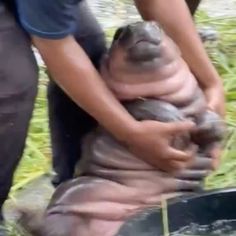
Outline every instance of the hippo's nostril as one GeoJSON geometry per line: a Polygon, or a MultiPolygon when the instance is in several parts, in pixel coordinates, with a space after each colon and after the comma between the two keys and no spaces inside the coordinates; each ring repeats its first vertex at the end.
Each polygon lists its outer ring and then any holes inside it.
{"type": "Polygon", "coordinates": [[[134,25],[128,25],[127,30],[126,34],[127,32],[127,34],[131,34],[135,32],[136,28],[136,26],[134,25]]]}
{"type": "Polygon", "coordinates": [[[124,27],[119,27],[121,28],[118,28],[113,37],[113,40],[118,40],[121,36],[124,30],[124,27]]]}
{"type": "Polygon", "coordinates": [[[127,40],[133,37],[131,36],[135,34],[135,27],[131,26],[133,25],[128,25],[130,26],[127,26],[124,32],[124,38],[127,40]]]}

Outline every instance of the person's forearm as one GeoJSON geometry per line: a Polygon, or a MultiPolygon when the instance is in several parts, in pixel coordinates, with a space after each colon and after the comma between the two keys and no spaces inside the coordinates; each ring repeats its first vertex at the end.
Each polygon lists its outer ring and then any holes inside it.
{"type": "Polygon", "coordinates": [[[108,89],[82,48],[76,43],[73,37],[68,37],[61,40],[48,40],[36,38],[33,38],[34,45],[37,47],[49,70],[56,82],[74,101],[92,116],[103,126],[116,136],[120,140],[126,139],[125,135],[132,127],[136,123],[132,116],[128,113],[108,89]]]}
{"type": "Polygon", "coordinates": [[[199,82],[202,88],[208,88],[217,84],[221,84],[222,82],[216,70],[210,60],[206,52],[199,36],[194,25],[191,15],[184,0],[135,0],[138,9],[140,13],[144,20],[154,20],[160,23],[163,28],[168,35],[177,43],[181,50],[184,59],[187,63],[192,71],[198,79],[199,82]]]}

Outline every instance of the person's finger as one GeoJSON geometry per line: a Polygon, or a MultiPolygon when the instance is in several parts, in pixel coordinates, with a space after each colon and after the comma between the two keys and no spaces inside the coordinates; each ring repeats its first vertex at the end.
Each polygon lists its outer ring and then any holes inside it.
{"type": "Polygon", "coordinates": [[[211,101],[210,103],[209,101],[207,108],[212,111],[218,113],[223,119],[225,116],[226,112],[224,104],[220,104],[220,106],[217,101],[211,101]]]}
{"type": "Polygon", "coordinates": [[[184,169],[185,167],[186,169],[186,164],[185,162],[175,161],[170,160],[168,161],[164,161],[160,163],[158,167],[163,170],[174,176],[176,172],[178,172],[184,169]]]}
{"type": "Polygon", "coordinates": [[[214,159],[219,159],[222,153],[222,149],[221,145],[215,145],[210,152],[210,156],[214,159]]]}
{"type": "Polygon", "coordinates": [[[192,170],[186,169],[176,173],[175,176],[176,178],[188,180],[201,180],[205,178],[210,172],[209,170],[192,170]]]}
{"type": "Polygon", "coordinates": [[[210,152],[210,156],[212,157],[213,161],[213,168],[216,169],[219,167],[221,159],[221,156],[223,151],[220,145],[215,145],[213,149],[210,152]]]}
{"type": "Polygon", "coordinates": [[[185,132],[189,132],[194,130],[196,128],[196,124],[194,122],[190,121],[181,121],[179,122],[174,122],[166,124],[165,123],[166,127],[168,134],[169,134],[173,135],[185,132]]]}
{"type": "Polygon", "coordinates": [[[201,190],[203,186],[203,185],[202,181],[196,181],[182,180],[178,180],[177,190],[178,189],[180,191],[190,191],[190,190],[194,191],[201,190]]]}
{"type": "Polygon", "coordinates": [[[211,159],[212,158],[199,156],[195,158],[194,159],[190,165],[189,168],[193,170],[212,170],[212,167],[213,163],[212,165],[213,160],[211,159]]]}
{"type": "Polygon", "coordinates": [[[166,153],[166,159],[168,160],[177,161],[186,162],[191,161],[189,160],[193,157],[193,153],[188,151],[188,152],[181,151],[173,148],[171,147],[169,147],[166,153]]]}

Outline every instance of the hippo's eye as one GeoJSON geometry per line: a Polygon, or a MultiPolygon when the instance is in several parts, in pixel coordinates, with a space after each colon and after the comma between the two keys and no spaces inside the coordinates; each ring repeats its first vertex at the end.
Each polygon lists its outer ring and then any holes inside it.
{"type": "Polygon", "coordinates": [[[122,27],[118,28],[113,37],[114,42],[115,41],[119,39],[125,28],[126,27],[122,27]]]}

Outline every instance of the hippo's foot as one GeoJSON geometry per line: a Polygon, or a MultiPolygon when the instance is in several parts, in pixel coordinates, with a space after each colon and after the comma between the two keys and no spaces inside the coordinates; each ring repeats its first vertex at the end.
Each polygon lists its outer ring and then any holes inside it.
{"type": "Polygon", "coordinates": [[[212,162],[211,158],[207,157],[199,156],[195,158],[188,168],[180,171],[174,174],[174,176],[178,179],[188,181],[195,181],[199,183],[198,186],[199,187],[195,189],[195,192],[200,191],[202,191],[204,188],[204,179],[211,173],[212,169],[212,162]]]}
{"type": "Polygon", "coordinates": [[[224,136],[225,132],[225,125],[223,121],[218,114],[209,110],[208,110],[196,119],[197,127],[198,125],[198,130],[192,134],[192,138],[193,142],[197,144],[204,150],[206,150],[216,143],[220,143],[222,140],[224,136]]]}

